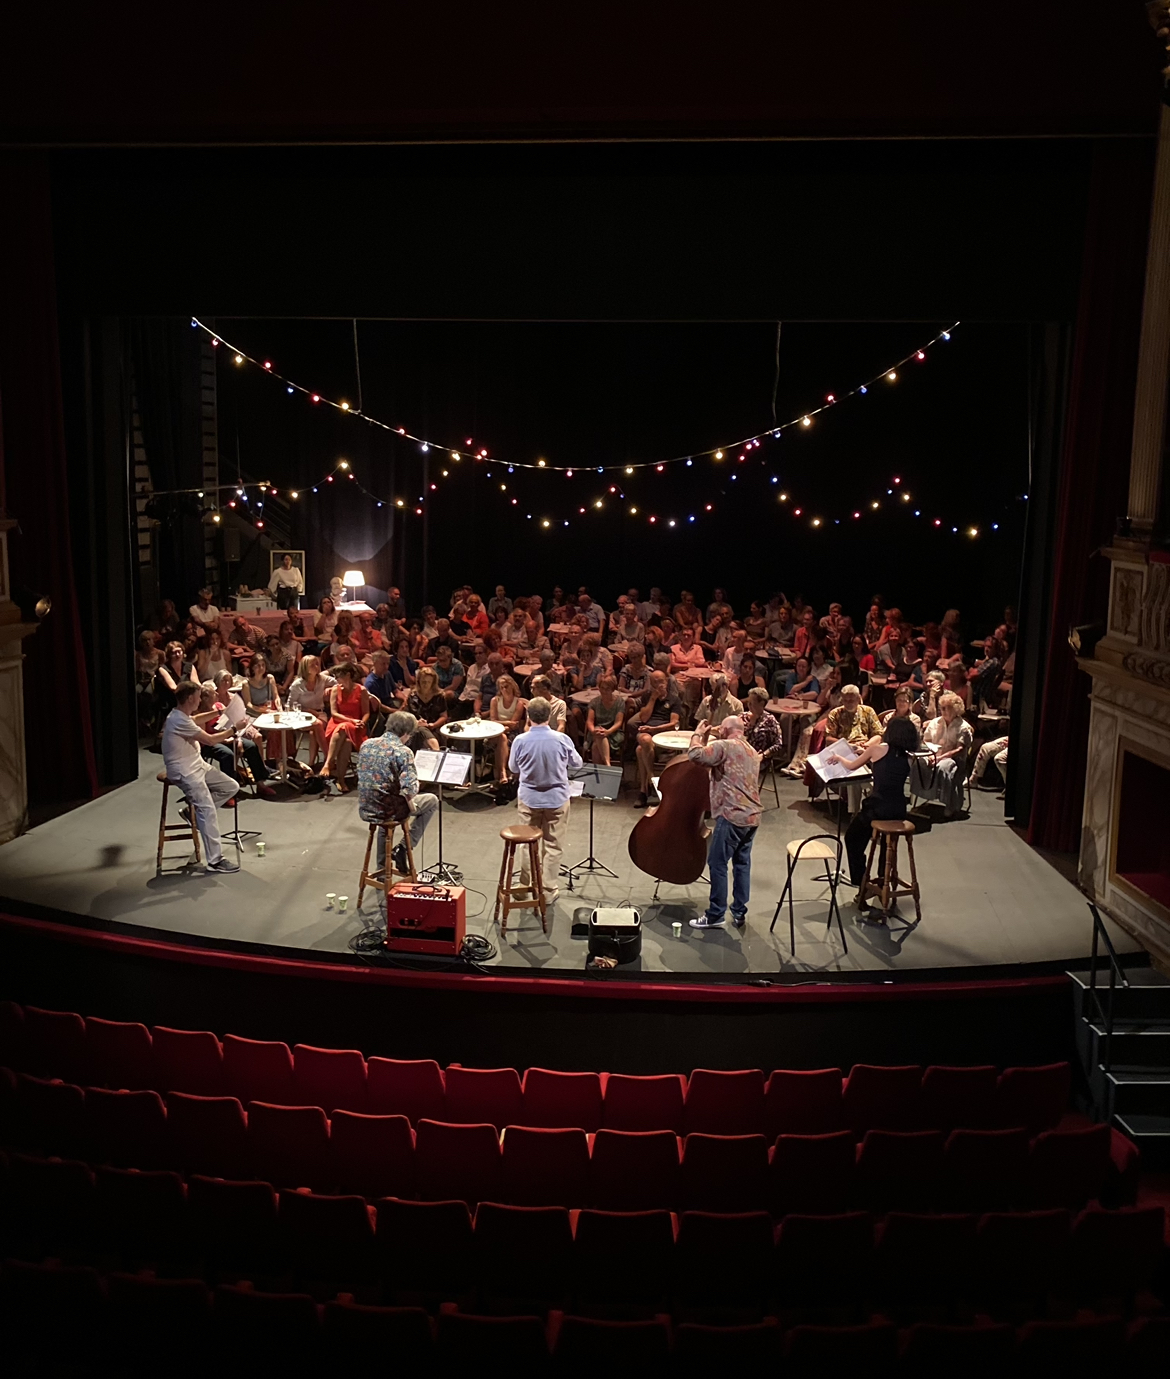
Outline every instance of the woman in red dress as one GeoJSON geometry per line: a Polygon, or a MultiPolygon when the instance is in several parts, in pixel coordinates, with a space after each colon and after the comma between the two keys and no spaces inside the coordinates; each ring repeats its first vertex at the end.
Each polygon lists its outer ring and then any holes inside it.
{"type": "Polygon", "coordinates": [[[333,776],[342,794],[348,791],[345,777],[352,751],[360,748],[367,735],[365,723],[369,712],[369,696],[360,679],[357,667],[346,662],[334,668],[333,673],[337,682],[328,693],[330,717],[325,727],[327,746],[325,762],[318,774],[324,777],[333,776]]]}

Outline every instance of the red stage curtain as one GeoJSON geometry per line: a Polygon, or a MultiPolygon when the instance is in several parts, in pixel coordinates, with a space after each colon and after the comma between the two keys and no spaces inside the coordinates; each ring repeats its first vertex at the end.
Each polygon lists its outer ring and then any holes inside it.
{"type": "Polygon", "coordinates": [[[1094,552],[1111,541],[1117,517],[1125,512],[1152,175],[1152,146],[1128,141],[1100,142],[1095,151],[1058,488],[1050,628],[1028,839],[1034,845],[1062,852],[1079,849],[1089,721],[1089,681],[1078,669],[1066,639],[1070,627],[1104,618],[1108,593],[1109,563],[1094,552]]]}
{"type": "Polygon", "coordinates": [[[0,360],[6,513],[21,523],[9,542],[12,584],[52,598],[52,613],[25,645],[24,691],[30,804],[89,798],[97,789],[87,675],[72,560],[58,337],[49,170],[46,155],[13,153],[0,155],[0,360]]]}

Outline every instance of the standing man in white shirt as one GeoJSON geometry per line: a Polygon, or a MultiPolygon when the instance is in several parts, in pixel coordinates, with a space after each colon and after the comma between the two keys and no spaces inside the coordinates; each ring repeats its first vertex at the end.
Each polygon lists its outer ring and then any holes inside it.
{"type": "Polygon", "coordinates": [[[292,556],[286,552],[280,565],[273,570],[268,585],[269,591],[275,596],[278,610],[299,610],[301,600],[305,591],[303,575],[301,570],[293,565],[292,556]]]}
{"type": "Polygon", "coordinates": [[[220,610],[212,603],[213,591],[209,588],[204,588],[199,591],[197,602],[190,607],[189,614],[196,626],[206,634],[219,629],[221,614],[220,610]]]}
{"type": "Polygon", "coordinates": [[[228,860],[223,855],[216,810],[233,799],[239,788],[237,783],[201,756],[200,746],[231,742],[233,730],[209,733],[192,720],[199,707],[201,689],[191,681],[181,681],[175,691],[176,707],[171,710],[163,725],[161,745],[165,771],[169,779],[178,780],[188,804],[183,813],[187,818],[191,809],[206,850],[207,871],[217,873],[234,873],[240,870],[239,864],[228,860]]]}
{"type": "MultiPolygon", "coordinates": [[[[551,904],[558,898],[560,862],[569,814],[569,771],[581,768],[582,760],[568,736],[549,728],[550,702],[538,696],[527,704],[528,730],[515,738],[510,749],[509,768],[519,776],[518,811],[522,823],[542,830],[541,870],[546,903],[551,904]]],[[[525,851],[522,856],[520,890],[530,889],[532,881],[525,851]]]]}

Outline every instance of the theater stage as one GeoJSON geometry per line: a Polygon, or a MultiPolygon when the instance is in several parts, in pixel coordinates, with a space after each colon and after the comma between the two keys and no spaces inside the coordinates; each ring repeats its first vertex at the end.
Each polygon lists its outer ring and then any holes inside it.
{"type": "MultiPolygon", "coordinates": [[[[764,816],[754,849],[751,904],[746,928],[694,931],[686,923],[705,906],[706,886],[664,887],[654,903],[654,881],[633,868],[625,843],[640,813],[623,801],[595,805],[596,855],[618,874],[618,879],[579,877],[575,894],[563,882],[545,937],[533,912],[515,914],[503,943],[491,919],[501,851],[499,829],[516,818],[514,806],[496,806],[483,797],[448,801],[444,807],[444,857],[462,870],[468,891],[468,932],[485,935],[499,950],[489,965],[510,970],[582,971],[586,944],[570,936],[571,914],[579,904],[634,904],[643,912],[644,934],[640,972],[718,979],[912,973],[1059,964],[1083,958],[1089,951],[1092,924],[1079,892],[1007,826],[994,794],[975,792],[971,817],[935,825],[916,845],[923,914],[921,924],[894,916],[888,928],[860,923],[852,902],[842,906],[849,953],[843,953],[835,930],[827,937],[828,888],[811,880],[820,865],[806,862],[798,869],[795,958],[789,952],[786,910],[771,935],[768,928],[786,873],[786,842],[832,827],[824,808],[808,804],[803,786],[781,779],[778,807],[769,785],[764,816]],[[682,937],[671,936],[675,920],[682,920],[682,937]]],[[[242,942],[272,954],[345,954],[377,917],[374,896],[367,892],[365,915],[354,911],[367,829],[357,816],[357,796],[306,797],[282,786],[279,801],[246,801],[240,808],[240,827],[262,830],[266,856],[246,842],[239,875],[212,876],[185,870],[183,844],[169,844],[163,874],[155,876],[159,756],[142,753],[139,779],[38,827],[0,849],[0,895],[25,912],[53,911],[160,937],[242,942]],[[326,908],[327,891],[351,896],[348,914],[326,908]]],[[[588,853],[588,805],[578,800],[573,807],[564,859],[574,863],[588,853]]],[[[437,856],[438,831],[432,824],[417,859],[420,869],[437,856]]],[[[1111,930],[1120,950],[1134,949],[1124,932],[1111,930]]]]}

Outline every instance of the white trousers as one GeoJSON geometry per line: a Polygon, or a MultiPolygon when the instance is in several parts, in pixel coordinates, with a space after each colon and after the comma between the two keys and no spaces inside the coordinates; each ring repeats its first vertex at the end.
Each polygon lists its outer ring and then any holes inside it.
{"type": "Polygon", "coordinates": [[[181,773],[168,773],[181,782],[181,789],[193,812],[196,824],[204,844],[207,864],[211,866],[223,858],[222,847],[216,810],[235,796],[239,788],[237,783],[216,767],[210,765],[206,771],[195,768],[181,773]]]}

